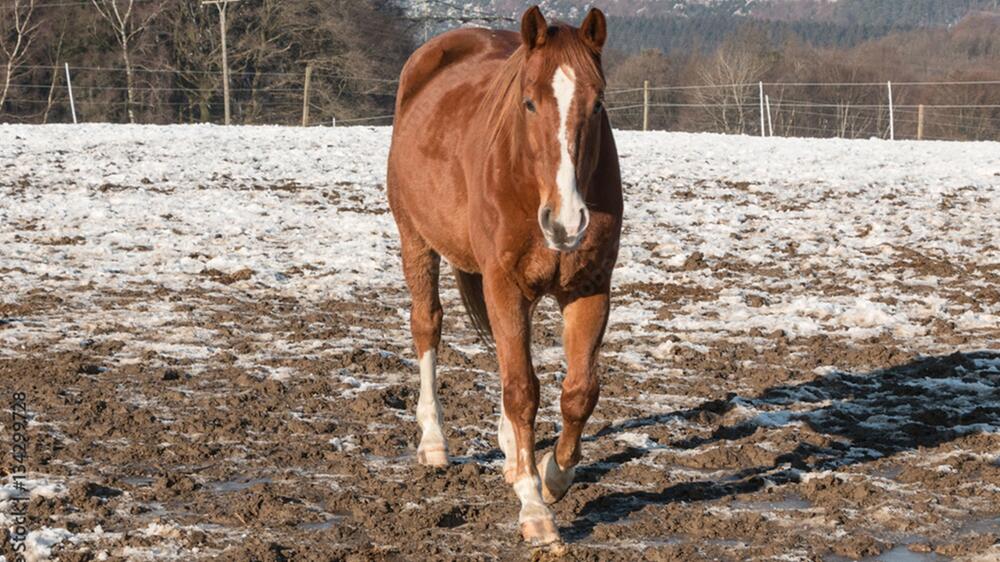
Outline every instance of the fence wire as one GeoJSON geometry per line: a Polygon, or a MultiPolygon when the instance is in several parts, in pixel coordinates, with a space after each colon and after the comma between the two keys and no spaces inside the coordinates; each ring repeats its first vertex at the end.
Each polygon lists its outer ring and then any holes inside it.
{"type": "MultiPolygon", "coordinates": [[[[1000,80],[876,82],[751,82],[747,83],[646,85],[609,84],[605,91],[605,107],[616,128],[786,136],[915,138],[957,140],[1000,140],[1000,80]]],[[[231,71],[230,93],[236,124],[325,125],[391,125],[397,78],[346,74],[319,65],[312,70],[312,94],[305,100],[304,69],[266,72],[231,71]]],[[[69,67],[75,104],[80,120],[123,121],[131,109],[140,122],[171,123],[220,122],[223,101],[221,72],[213,70],[135,67],[132,86],[127,85],[125,68],[87,66],[69,67]],[[115,75],[108,85],[107,73],[115,75]]],[[[13,81],[0,109],[0,121],[35,122],[70,122],[70,90],[63,74],[64,66],[19,66],[20,76],[32,76],[36,81],[13,81]],[[45,72],[51,73],[43,83],[36,80],[45,72]]]]}

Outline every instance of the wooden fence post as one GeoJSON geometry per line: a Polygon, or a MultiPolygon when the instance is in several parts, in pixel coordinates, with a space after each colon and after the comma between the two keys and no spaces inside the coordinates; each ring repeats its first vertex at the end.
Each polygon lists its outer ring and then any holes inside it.
{"type": "Polygon", "coordinates": [[[644,84],[643,89],[644,93],[643,114],[643,131],[648,131],[649,127],[649,80],[644,80],[644,84]]]}
{"type": "Polygon", "coordinates": [[[307,127],[309,122],[309,116],[310,88],[312,69],[312,63],[308,63],[305,70],[304,87],[303,99],[302,122],[302,127],[307,127]]]}
{"type": "Polygon", "coordinates": [[[773,126],[771,113],[771,109],[768,95],[765,96],[765,101],[767,116],[767,122],[768,126],[769,136],[773,137],[774,135],[773,130],[773,126]]]}
{"type": "Polygon", "coordinates": [[[918,106],[918,119],[917,140],[923,140],[924,134],[925,112],[925,107],[923,103],[918,106]]]}
{"type": "Polygon", "coordinates": [[[889,112],[890,138],[890,140],[895,140],[894,117],[894,109],[892,89],[892,85],[891,81],[887,82],[888,88],[889,112]]]}
{"type": "Polygon", "coordinates": [[[75,109],[75,104],[72,87],[69,67],[67,62],[65,65],[65,70],[66,74],[68,91],[70,102],[71,108],[71,112],[74,124],[77,124],[77,117],[75,109]]]}
{"type": "Polygon", "coordinates": [[[760,123],[760,129],[761,137],[766,137],[765,122],[765,104],[763,84],[761,80],[759,83],[759,101],[760,123]]]}

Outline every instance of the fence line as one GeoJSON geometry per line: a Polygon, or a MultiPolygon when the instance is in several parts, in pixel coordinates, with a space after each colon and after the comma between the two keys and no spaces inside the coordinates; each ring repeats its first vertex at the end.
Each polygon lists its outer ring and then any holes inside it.
{"type": "MultiPolygon", "coordinates": [[[[766,88],[775,87],[884,87],[887,82],[753,82],[751,83],[709,84],[701,85],[667,86],[649,87],[648,91],[677,91],[707,89],[726,89],[751,88],[760,83],[766,88]]],[[[910,82],[892,82],[897,86],[936,86],[959,85],[1000,85],[1000,80],[991,81],[932,81],[910,82]]],[[[609,89],[605,93],[613,94],[639,92],[644,91],[642,87],[631,88],[609,89]]]]}
{"type": "MultiPolygon", "coordinates": [[[[150,68],[137,66],[132,69],[133,72],[159,74],[215,75],[221,77],[221,71],[215,70],[180,69],[162,68],[150,68]]],[[[229,76],[274,76],[297,77],[302,76],[302,71],[294,72],[275,72],[271,71],[255,72],[236,72],[230,71],[229,76]]],[[[381,78],[331,73],[329,77],[353,80],[382,82],[387,83],[398,83],[398,79],[381,78]]],[[[125,68],[121,67],[79,66],[70,66],[74,71],[127,72],[125,68]]],[[[62,70],[63,66],[39,65],[19,65],[17,69],[40,70],[62,70]]],[[[330,68],[314,64],[314,68],[330,68]]]]}
{"type": "MultiPolygon", "coordinates": [[[[935,81],[869,82],[761,82],[654,86],[645,81],[643,87],[607,87],[605,107],[618,126],[650,128],[650,116],[663,123],[666,115],[701,116],[691,125],[674,121],[674,130],[701,130],[718,132],[759,133],[765,136],[802,131],[841,136],[895,136],[896,122],[906,130],[916,129],[915,138],[949,138],[948,130],[954,138],[988,138],[1000,141],[1000,80],[943,80],[935,81]],[[960,93],[943,87],[977,87],[967,104],[951,102],[960,93]],[[823,93],[823,88],[866,88],[872,91],[847,94],[841,92],[823,93]],[[788,99],[783,95],[794,88],[820,88],[788,99]],[[914,103],[914,95],[936,98],[932,103],[914,103]],[[937,136],[923,134],[928,126],[936,130],[937,136]],[[651,109],[667,113],[651,114],[651,109]]],[[[372,107],[386,107],[399,79],[337,73],[320,65],[311,76],[330,85],[323,106],[306,97],[301,84],[305,71],[231,72],[232,77],[279,78],[275,86],[235,87],[229,91],[244,95],[240,101],[244,120],[271,113],[285,123],[296,112],[302,113],[302,125],[391,123],[392,114],[334,116],[330,111],[338,97],[349,95],[372,98],[372,107]],[[374,84],[368,89],[348,81],[374,84]],[[318,117],[309,119],[311,109],[318,117]]],[[[129,91],[129,86],[85,84],[87,73],[125,73],[125,68],[93,66],[72,67],[75,92],[85,94],[74,100],[67,85],[54,74],[50,84],[13,83],[7,104],[45,107],[45,118],[54,107],[58,115],[65,115],[63,105],[76,105],[85,112],[96,107],[122,108],[130,105],[126,100],[99,99],[104,92],[116,95],[129,91]],[[47,99],[29,97],[46,90],[50,93],[47,99]]],[[[177,86],[175,81],[158,87],[155,76],[221,76],[216,70],[135,67],[133,72],[151,77],[130,89],[145,94],[130,106],[144,109],[169,108],[174,119],[207,110],[210,116],[217,110],[219,92],[216,83],[204,88],[177,86]]],[[[34,65],[20,66],[18,70],[43,70],[62,73],[63,66],[34,65]]]]}

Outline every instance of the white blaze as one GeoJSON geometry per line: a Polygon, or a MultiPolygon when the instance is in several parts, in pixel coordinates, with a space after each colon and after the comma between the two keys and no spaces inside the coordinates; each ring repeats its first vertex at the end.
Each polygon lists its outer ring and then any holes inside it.
{"type": "Polygon", "coordinates": [[[570,143],[568,127],[571,106],[576,89],[575,74],[571,68],[560,66],[555,72],[552,83],[559,112],[559,126],[558,139],[560,147],[559,153],[560,157],[556,180],[560,198],[559,214],[554,218],[570,233],[576,233],[581,225],[581,213],[585,208],[585,203],[580,196],[577,189],[576,172],[571,150],[575,147],[570,143]]]}

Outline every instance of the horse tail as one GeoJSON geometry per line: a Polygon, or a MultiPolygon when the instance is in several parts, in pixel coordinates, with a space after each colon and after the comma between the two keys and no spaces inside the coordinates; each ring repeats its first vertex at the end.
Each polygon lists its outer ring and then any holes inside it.
{"type": "Polygon", "coordinates": [[[490,349],[494,350],[494,342],[483,291],[483,279],[481,274],[465,272],[454,268],[457,285],[464,306],[473,326],[483,343],[490,349]]]}

